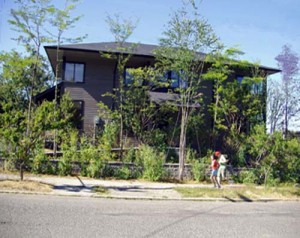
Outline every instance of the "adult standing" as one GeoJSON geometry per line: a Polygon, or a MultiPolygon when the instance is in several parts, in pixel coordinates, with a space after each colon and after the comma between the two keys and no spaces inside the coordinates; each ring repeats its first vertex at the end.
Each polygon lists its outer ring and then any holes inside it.
{"type": "Polygon", "coordinates": [[[220,185],[221,185],[221,181],[225,178],[226,165],[228,161],[223,154],[221,154],[218,150],[217,152],[216,150],[215,155],[218,159],[219,166],[217,174],[217,180],[220,185]]]}

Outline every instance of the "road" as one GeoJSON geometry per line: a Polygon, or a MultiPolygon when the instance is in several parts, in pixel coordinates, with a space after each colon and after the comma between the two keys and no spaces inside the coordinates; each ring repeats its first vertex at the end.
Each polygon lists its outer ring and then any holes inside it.
{"type": "Polygon", "coordinates": [[[127,200],[74,197],[35,195],[9,194],[0,194],[0,238],[15,237],[105,237],[203,237],[300,237],[300,202],[240,203],[218,202],[173,201],[127,200]]]}

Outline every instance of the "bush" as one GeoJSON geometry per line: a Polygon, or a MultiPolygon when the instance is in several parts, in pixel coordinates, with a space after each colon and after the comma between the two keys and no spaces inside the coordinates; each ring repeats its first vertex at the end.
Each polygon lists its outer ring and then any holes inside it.
{"type": "Polygon", "coordinates": [[[19,160],[11,158],[6,158],[6,160],[4,162],[4,169],[7,171],[15,171],[19,170],[17,168],[17,161],[19,160]]]}
{"type": "Polygon", "coordinates": [[[208,166],[204,159],[200,160],[197,160],[195,159],[190,162],[191,166],[192,174],[194,180],[199,181],[205,181],[206,169],[208,166]]]}
{"type": "Polygon", "coordinates": [[[157,181],[162,179],[165,173],[164,164],[164,159],[165,155],[156,151],[152,148],[146,145],[142,145],[139,151],[139,155],[143,163],[143,178],[152,181],[157,181]]]}
{"type": "Polygon", "coordinates": [[[256,170],[252,169],[253,170],[245,170],[240,172],[239,177],[239,181],[246,184],[258,184],[259,182],[259,178],[256,170]]]}
{"type": "Polygon", "coordinates": [[[87,176],[94,178],[99,178],[103,176],[104,174],[105,163],[104,162],[101,158],[100,155],[98,158],[94,158],[90,160],[89,165],[88,165],[86,170],[87,176]]]}
{"type": "Polygon", "coordinates": [[[71,175],[72,173],[72,162],[75,161],[79,161],[80,156],[78,152],[78,133],[76,130],[72,130],[74,131],[71,131],[66,134],[62,135],[62,139],[63,143],[61,145],[63,153],[63,154],[58,164],[58,171],[59,175],[71,175]]]}
{"type": "Polygon", "coordinates": [[[36,174],[55,174],[55,169],[53,165],[49,159],[45,154],[43,150],[41,150],[35,155],[32,161],[31,167],[31,171],[36,174]]]}
{"type": "MultiPolygon", "coordinates": [[[[88,168],[89,168],[92,163],[90,162],[92,161],[96,161],[100,159],[100,154],[98,150],[92,145],[90,145],[86,147],[81,149],[80,154],[80,161],[81,169],[80,174],[83,176],[89,176],[88,168]]],[[[94,170],[90,168],[90,172],[93,171],[94,170]]],[[[102,167],[102,166],[103,165],[99,166],[102,167]]],[[[92,172],[92,173],[90,175],[94,173],[92,172]]]]}
{"type": "Polygon", "coordinates": [[[137,155],[136,154],[136,150],[134,148],[130,148],[126,153],[123,159],[124,162],[134,163],[136,160],[137,155]]]}

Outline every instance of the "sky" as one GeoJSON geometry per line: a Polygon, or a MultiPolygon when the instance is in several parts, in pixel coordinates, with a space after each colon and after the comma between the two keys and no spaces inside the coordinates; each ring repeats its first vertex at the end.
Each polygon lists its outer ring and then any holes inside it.
{"type": "MultiPolygon", "coordinates": [[[[252,61],[259,62],[263,65],[271,67],[278,67],[275,58],[281,51],[283,45],[289,44],[295,53],[300,54],[300,0],[202,0],[199,6],[199,12],[212,26],[215,32],[226,46],[231,47],[237,47],[245,53],[243,58],[252,61]]],[[[78,15],[83,15],[81,19],[73,30],[67,33],[70,37],[87,34],[88,36],[83,43],[113,41],[113,37],[109,31],[108,26],[105,20],[108,15],[118,14],[126,19],[130,18],[133,21],[137,21],[137,27],[128,41],[149,44],[158,44],[158,40],[161,36],[170,17],[173,12],[182,6],[182,0],[82,0],[74,13],[78,15]]],[[[17,43],[10,39],[16,34],[11,30],[7,21],[10,17],[10,9],[15,7],[12,0],[0,0],[0,50],[8,50],[12,48],[18,48],[17,43]]],[[[53,4],[62,4],[63,0],[53,0],[53,4]]]]}
{"type": "MultiPolygon", "coordinates": [[[[212,26],[216,34],[227,47],[237,47],[245,53],[242,58],[254,62],[258,62],[262,65],[277,68],[277,63],[275,58],[282,50],[283,45],[288,44],[294,52],[300,55],[300,0],[200,0],[199,12],[212,26]]],[[[137,26],[129,40],[133,42],[151,44],[158,44],[160,38],[173,12],[182,6],[182,0],[81,0],[74,13],[76,15],[82,15],[80,21],[76,23],[76,27],[64,35],[70,37],[76,37],[88,34],[88,37],[81,43],[102,42],[113,41],[113,36],[109,31],[108,26],[105,20],[108,15],[119,14],[122,18],[137,21],[137,26]]],[[[12,0],[0,0],[0,50],[9,50],[13,48],[19,49],[17,43],[11,39],[16,34],[11,30],[7,21],[10,17],[10,9],[15,7],[12,0]]],[[[60,0],[53,0],[53,3],[58,6],[65,1],[60,0]]],[[[277,74],[274,78],[280,78],[280,74],[277,74]]]]}

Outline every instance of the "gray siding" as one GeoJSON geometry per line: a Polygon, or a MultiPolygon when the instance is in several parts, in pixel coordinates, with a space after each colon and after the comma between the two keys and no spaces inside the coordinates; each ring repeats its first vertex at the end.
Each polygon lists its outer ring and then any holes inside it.
{"type": "MultiPolygon", "coordinates": [[[[104,97],[103,94],[113,91],[114,83],[115,78],[117,77],[116,82],[116,87],[118,84],[118,76],[115,75],[116,67],[116,61],[111,59],[106,59],[100,56],[100,53],[88,52],[90,53],[82,52],[65,52],[64,59],[67,62],[77,62],[85,64],[85,73],[84,82],[82,83],[65,82],[65,92],[69,92],[72,99],[75,100],[80,100],[84,101],[84,119],[83,128],[86,133],[92,133],[94,129],[94,123],[95,117],[99,116],[99,108],[97,103],[101,101],[110,107],[112,106],[112,98],[107,96],[104,97]]],[[[142,57],[137,58],[133,59],[128,63],[128,67],[140,67],[151,64],[154,60],[142,57]]]]}

